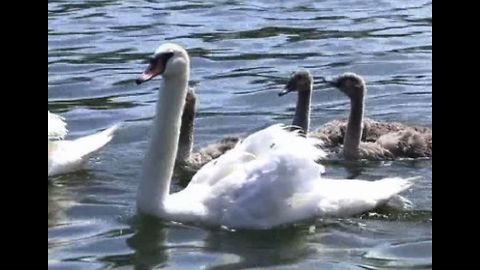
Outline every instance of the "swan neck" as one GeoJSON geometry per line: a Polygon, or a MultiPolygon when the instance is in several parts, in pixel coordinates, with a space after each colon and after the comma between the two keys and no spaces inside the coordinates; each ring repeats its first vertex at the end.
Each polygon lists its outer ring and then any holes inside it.
{"type": "Polygon", "coordinates": [[[297,101],[295,114],[294,119],[292,125],[300,127],[306,133],[304,134],[308,134],[309,130],[310,119],[311,101],[312,86],[308,87],[310,88],[298,92],[298,97],[297,101]]]}
{"type": "Polygon", "coordinates": [[[176,158],[177,162],[183,162],[187,160],[190,156],[193,149],[194,141],[194,122],[196,114],[196,96],[193,90],[191,89],[187,92],[187,96],[184,108],[182,115],[180,134],[177,156],[176,158]]]}
{"type": "Polygon", "coordinates": [[[170,192],[170,186],[173,173],[178,146],[182,115],[187,91],[188,77],[188,69],[186,73],[179,76],[164,77],[158,97],[156,110],[156,114],[149,144],[143,167],[143,173],[137,197],[137,207],[141,213],[154,215],[165,214],[164,203],[170,192]]]}
{"type": "Polygon", "coordinates": [[[351,108],[345,137],[344,142],[344,152],[345,158],[350,160],[359,159],[359,148],[362,136],[363,130],[364,101],[363,96],[360,98],[351,98],[351,108]]]}

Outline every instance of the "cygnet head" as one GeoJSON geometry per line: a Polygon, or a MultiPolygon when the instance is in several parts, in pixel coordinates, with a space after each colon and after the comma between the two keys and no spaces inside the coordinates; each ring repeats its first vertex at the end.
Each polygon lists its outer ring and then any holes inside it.
{"type": "Polygon", "coordinates": [[[279,96],[283,96],[291,92],[299,91],[298,92],[310,91],[312,86],[313,80],[313,78],[310,72],[306,70],[301,70],[303,71],[298,71],[292,74],[292,75],[287,83],[285,88],[283,91],[279,93],[279,96]]]}
{"type": "Polygon", "coordinates": [[[362,77],[354,73],[346,73],[331,81],[323,80],[334,87],[338,89],[345,94],[350,98],[363,98],[366,93],[366,89],[365,82],[362,77]]]}
{"type": "MultiPolygon", "coordinates": [[[[197,97],[193,88],[189,88],[189,89],[186,96],[185,103],[185,107],[184,111],[188,111],[190,114],[194,114],[196,110],[196,105],[197,97]]],[[[185,116],[185,113],[184,114],[185,116]]]]}
{"type": "Polygon", "coordinates": [[[187,51],[179,45],[168,43],[162,45],[158,47],[153,56],[149,61],[149,65],[145,72],[137,79],[136,83],[141,84],[151,80],[160,75],[161,75],[165,78],[176,76],[188,75],[189,72],[190,62],[187,51]]]}

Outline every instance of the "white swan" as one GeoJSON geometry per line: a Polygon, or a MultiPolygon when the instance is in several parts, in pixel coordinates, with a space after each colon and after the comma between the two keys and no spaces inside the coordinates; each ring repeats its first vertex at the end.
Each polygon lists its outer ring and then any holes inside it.
{"type": "Polygon", "coordinates": [[[91,135],[72,140],[64,140],[64,139],[68,132],[63,118],[57,115],[48,112],[48,177],[74,172],[80,170],[92,154],[99,150],[109,142],[110,142],[115,132],[118,128],[118,125],[112,127],[104,131],[91,135]]]}
{"type": "Polygon", "coordinates": [[[361,213],[372,209],[394,198],[399,199],[398,193],[407,189],[413,185],[413,179],[388,178],[379,181],[343,180],[320,179],[320,175],[324,168],[313,161],[326,154],[314,146],[318,142],[303,137],[278,125],[272,126],[250,135],[231,150],[200,169],[186,188],[179,192],[170,194],[170,186],[177,150],[180,131],[182,113],[186,96],[190,69],[190,62],[187,52],[180,46],[173,44],[164,44],[157,49],[149,67],[136,82],[140,84],[162,74],[163,79],[157,102],[156,115],[149,146],[144,162],[143,171],[137,195],[137,208],[140,213],[167,220],[185,223],[198,223],[214,226],[224,226],[234,229],[268,229],[273,227],[320,216],[347,216],[361,213]]]}

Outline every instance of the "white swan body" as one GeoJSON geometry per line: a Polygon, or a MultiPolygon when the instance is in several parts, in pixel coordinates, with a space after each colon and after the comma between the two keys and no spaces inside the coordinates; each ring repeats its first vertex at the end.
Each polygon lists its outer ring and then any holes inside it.
{"type": "Polygon", "coordinates": [[[118,128],[117,125],[98,133],[73,140],[63,140],[68,132],[63,118],[57,115],[48,112],[48,177],[74,172],[82,169],[89,157],[110,142],[115,132],[118,128]]]}
{"type": "Polygon", "coordinates": [[[185,222],[200,222],[210,225],[221,225],[230,228],[253,229],[266,229],[319,216],[329,216],[342,217],[363,213],[387,202],[398,193],[410,187],[414,181],[401,179],[386,179],[374,182],[354,180],[321,179],[320,175],[324,172],[324,167],[314,162],[318,158],[323,157],[324,153],[316,148],[314,143],[287,131],[280,126],[272,126],[250,136],[243,142],[216,160],[207,164],[196,174],[187,188],[168,197],[165,201],[165,216],[170,219],[185,222]],[[263,147],[259,142],[275,144],[273,149],[263,147]],[[306,157],[303,153],[309,153],[306,157]]]}
{"type": "Polygon", "coordinates": [[[189,74],[189,60],[187,52],[178,45],[166,44],[158,48],[150,66],[137,82],[141,83],[159,75],[164,75],[157,105],[157,113],[151,141],[145,160],[142,177],[137,196],[137,208],[141,213],[172,221],[187,223],[200,223],[213,226],[224,226],[234,229],[266,229],[319,216],[347,216],[361,213],[372,209],[394,198],[398,198],[398,194],[413,185],[413,179],[391,178],[373,182],[357,180],[333,180],[319,178],[325,167],[313,161],[325,155],[324,151],[317,149],[317,140],[305,138],[279,125],[275,125],[252,134],[217,159],[210,162],[200,169],[186,188],[179,192],[170,194],[170,184],[177,151],[182,110],[184,105],[189,74]]]}

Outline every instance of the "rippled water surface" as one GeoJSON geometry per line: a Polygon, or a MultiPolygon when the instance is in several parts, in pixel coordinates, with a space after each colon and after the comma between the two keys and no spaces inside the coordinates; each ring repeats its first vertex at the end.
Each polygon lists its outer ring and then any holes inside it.
{"type": "MultiPolygon", "coordinates": [[[[50,179],[48,186],[48,264],[50,269],[156,269],[160,268],[189,269],[207,268],[228,269],[268,267],[272,269],[365,269],[432,268],[432,161],[402,161],[356,165],[334,164],[327,167],[329,176],[374,179],[392,175],[407,176],[420,175],[424,178],[405,195],[416,204],[412,211],[397,213],[387,212],[371,213],[351,219],[327,219],[265,232],[230,232],[138,219],[135,214],[134,199],[148,132],[154,112],[158,81],[138,87],[134,85],[135,78],[145,67],[144,59],[161,43],[171,41],[185,45],[192,57],[192,84],[200,97],[196,130],[196,144],[202,145],[230,135],[241,134],[277,122],[290,123],[296,96],[276,97],[289,74],[299,68],[308,68],[318,77],[353,71],[363,75],[369,83],[366,115],[376,119],[432,126],[432,1],[233,1],[132,1],[128,0],[48,1],[48,109],[67,118],[72,138],[88,134],[118,122],[125,123],[113,142],[90,162],[90,168],[82,172],[50,179]]],[[[347,99],[335,90],[318,85],[314,94],[313,127],[346,116],[349,106],[347,99]]]]}

